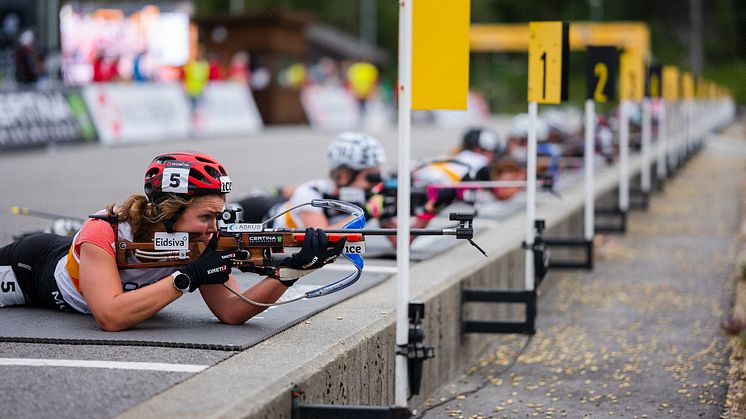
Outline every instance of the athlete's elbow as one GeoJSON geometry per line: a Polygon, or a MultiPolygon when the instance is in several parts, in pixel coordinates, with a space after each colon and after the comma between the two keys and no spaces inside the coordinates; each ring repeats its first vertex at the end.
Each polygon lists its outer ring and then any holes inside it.
{"type": "Polygon", "coordinates": [[[237,313],[221,313],[215,315],[221,323],[229,325],[240,325],[246,322],[250,317],[245,317],[247,316],[237,313]]]}
{"type": "Polygon", "coordinates": [[[94,316],[97,324],[102,330],[109,332],[116,332],[125,330],[131,328],[132,326],[126,322],[114,316],[98,315],[94,316]]]}

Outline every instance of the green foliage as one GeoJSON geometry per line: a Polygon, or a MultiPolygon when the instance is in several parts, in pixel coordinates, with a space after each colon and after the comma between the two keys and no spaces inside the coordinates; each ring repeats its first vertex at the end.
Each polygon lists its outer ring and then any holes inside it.
{"type": "Polygon", "coordinates": [[[746,103],[746,84],[744,80],[746,77],[746,58],[728,63],[713,65],[706,67],[704,73],[705,77],[729,89],[737,102],[742,105],[746,103]]]}

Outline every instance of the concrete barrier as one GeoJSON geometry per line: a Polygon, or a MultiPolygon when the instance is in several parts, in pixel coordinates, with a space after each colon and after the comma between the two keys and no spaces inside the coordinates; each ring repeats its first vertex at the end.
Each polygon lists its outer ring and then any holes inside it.
{"type": "MultiPolygon", "coordinates": [[[[395,304],[395,275],[384,283],[313,317],[308,320],[222,362],[122,414],[122,418],[214,417],[291,418],[291,390],[294,385],[301,386],[306,403],[385,406],[394,403],[395,304]]],[[[471,319],[522,320],[523,308],[469,303],[462,314],[461,291],[464,286],[520,290],[523,286],[524,252],[521,248],[526,214],[522,212],[504,221],[476,220],[480,227],[485,228],[474,240],[490,255],[486,259],[466,242],[435,258],[412,266],[410,277],[411,298],[426,302],[426,314],[423,325],[426,345],[435,348],[436,357],[425,362],[421,394],[410,400],[410,406],[418,406],[441,384],[451,379],[479,354],[492,337],[488,335],[461,335],[461,314],[471,319]]],[[[548,196],[539,200],[536,217],[546,219],[547,236],[581,236],[583,221],[583,183],[579,182],[559,199],[548,196]]],[[[618,165],[596,171],[595,197],[598,204],[616,202],[616,187],[619,176],[618,165]]],[[[630,158],[630,176],[638,176],[641,166],[639,155],[630,158]]],[[[551,270],[545,280],[553,281],[551,270]]],[[[542,315],[540,298],[537,315],[542,315]]]]}

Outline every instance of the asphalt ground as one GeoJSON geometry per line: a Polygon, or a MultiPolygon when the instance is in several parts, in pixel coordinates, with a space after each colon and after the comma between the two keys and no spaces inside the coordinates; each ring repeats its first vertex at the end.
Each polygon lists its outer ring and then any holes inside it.
{"type": "MultiPolygon", "coordinates": [[[[151,159],[159,153],[176,150],[195,150],[211,154],[225,165],[233,181],[233,198],[238,199],[257,187],[267,189],[280,185],[291,185],[327,175],[326,146],[334,135],[312,130],[305,126],[269,127],[258,135],[246,138],[200,139],[111,147],[94,144],[65,147],[54,147],[0,154],[1,181],[0,186],[0,247],[10,242],[16,233],[43,229],[51,224],[49,220],[11,215],[10,206],[20,206],[47,212],[83,218],[111,203],[120,202],[129,194],[142,192],[142,177],[151,159]]],[[[41,344],[0,342],[0,416],[19,418],[57,417],[64,418],[93,418],[112,417],[199,373],[171,371],[153,363],[202,368],[212,366],[232,356],[237,352],[133,346],[41,344]],[[18,360],[39,360],[36,366],[20,365],[18,360]],[[74,363],[68,366],[42,365],[53,361],[74,363]],[[138,363],[146,363],[157,370],[143,371],[138,363]],[[91,367],[100,361],[108,363],[108,368],[91,367]]],[[[421,160],[441,156],[459,143],[462,129],[414,124],[412,131],[412,159],[421,160]]],[[[389,156],[384,168],[392,172],[396,167],[397,133],[393,127],[373,133],[383,144],[389,156]]],[[[509,117],[496,117],[487,124],[502,133],[507,133],[509,117]]],[[[376,261],[366,260],[367,267],[378,265],[376,261]]],[[[383,265],[390,265],[392,261],[379,261],[383,265]]]]}
{"type": "Polygon", "coordinates": [[[599,237],[594,271],[550,271],[541,288],[536,333],[530,340],[523,336],[500,336],[460,377],[444,385],[418,410],[425,418],[612,417],[647,418],[720,418],[727,390],[728,338],[720,332],[719,323],[728,314],[732,296],[740,211],[739,197],[746,159],[746,134],[737,124],[721,135],[710,139],[706,147],[666,184],[664,192],[653,196],[648,211],[630,213],[627,235],[599,237]]]}

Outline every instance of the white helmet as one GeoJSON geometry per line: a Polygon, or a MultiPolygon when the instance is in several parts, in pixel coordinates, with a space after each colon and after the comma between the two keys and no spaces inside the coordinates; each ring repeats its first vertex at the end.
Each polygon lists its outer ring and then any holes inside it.
{"type": "MultiPolygon", "coordinates": [[[[529,115],[526,113],[522,113],[517,115],[512,119],[510,131],[511,137],[524,138],[528,138],[529,122],[529,115]]],[[[537,141],[539,142],[546,141],[548,137],[548,127],[545,121],[541,118],[537,118],[537,123],[536,127],[537,133],[537,141]]]]}
{"type": "Polygon", "coordinates": [[[336,169],[343,166],[348,167],[354,170],[362,170],[381,166],[385,161],[385,151],[379,141],[369,135],[359,132],[344,132],[340,134],[329,144],[327,154],[329,163],[332,170],[336,169]]]}
{"type": "Polygon", "coordinates": [[[484,150],[493,151],[496,155],[500,155],[505,152],[507,145],[506,140],[493,130],[488,128],[476,127],[478,128],[472,128],[465,132],[462,138],[462,145],[464,149],[480,148],[484,150]]]}

